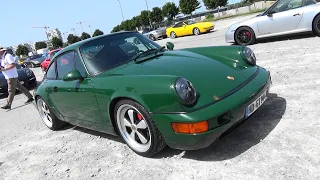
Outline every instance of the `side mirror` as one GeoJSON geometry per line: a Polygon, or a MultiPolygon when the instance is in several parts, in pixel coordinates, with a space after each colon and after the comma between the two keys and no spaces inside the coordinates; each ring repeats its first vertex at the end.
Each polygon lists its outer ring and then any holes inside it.
{"type": "Polygon", "coordinates": [[[274,12],[273,11],[269,11],[268,13],[267,11],[267,16],[270,17],[272,17],[274,12]]]}
{"type": "Polygon", "coordinates": [[[63,76],[63,81],[69,81],[78,80],[82,80],[83,78],[80,73],[77,69],[74,69],[72,70],[63,76]]]}
{"type": "Polygon", "coordinates": [[[167,42],[166,45],[167,49],[172,50],[174,49],[174,44],[171,42],[167,42]]]}

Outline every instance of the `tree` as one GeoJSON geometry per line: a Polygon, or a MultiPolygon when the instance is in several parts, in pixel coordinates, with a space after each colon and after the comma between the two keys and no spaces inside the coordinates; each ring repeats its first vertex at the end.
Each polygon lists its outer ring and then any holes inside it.
{"type": "Polygon", "coordinates": [[[138,20],[140,20],[140,24],[146,26],[150,25],[149,21],[150,15],[150,11],[144,10],[145,11],[141,11],[140,15],[140,19],[138,20]]]}
{"type": "Polygon", "coordinates": [[[56,37],[53,37],[51,41],[53,48],[55,49],[63,46],[63,41],[60,39],[56,37]]]}
{"type": "Polygon", "coordinates": [[[35,49],[37,50],[42,49],[47,47],[47,44],[43,41],[39,41],[41,42],[36,42],[35,45],[35,49]]]}
{"type": "Polygon", "coordinates": [[[81,36],[81,39],[84,40],[92,37],[88,34],[89,33],[83,32],[81,36]]]}
{"type": "Polygon", "coordinates": [[[72,34],[69,34],[67,38],[68,42],[68,44],[71,44],[81,41],[81,38],[72,34]]]}
{"type": "Polygon", "coordinates": [[[179,8],[174,4],[176,3],[170,2],[166,3],[162,8],[162,13],[169,21],[173,20],[176,15],[178,15],[179,11],[179,8]]]}
{"type": "Polygon", "coordinates": [[[192,14],[192,12],[193,12],[197,9],[201,8],[200,3],[198,0],[179,0],[180,11],[184,14],[192,14]]]}
{"type": "Polygon", "coordinates": [[[154,7],[152,10],[151,14],[150,12],[150,19],[152,23],[161,23],[163,20],[163,16],[162,11],[159,7],[154,7]]]}
{"type": "Polygon", "coordinates": [[[22,55],[26,55],[27,56],[29,52],[28,48],[26,46],[22,45],[18,45],[18,47],[15,53],[17,53],[15,54],[19,56],[22,55]]]}
{"type": "Polygon", "coordinates": [[[112,30],[111,33],[120,31],[121,30],[119,25],[115,26],[112,30]]]}
{"type": "Polygon", "coordinates": [[[215,9],[220,6],[220,7],[222,6],[226,6],[228,2],[228,0],[203,0],[203,2],[207,9],[215,9]]]}
{"type": "Polygon", "coordinates": [[[105,34],[101,31],[102,30],[96,29],[93,34],[93,37],[101,35],[105,34]]]}

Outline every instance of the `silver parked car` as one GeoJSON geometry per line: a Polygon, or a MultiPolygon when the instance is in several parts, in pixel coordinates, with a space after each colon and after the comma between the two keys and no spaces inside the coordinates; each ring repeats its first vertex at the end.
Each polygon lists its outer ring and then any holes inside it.
{"type": "Polygon", "coordinates": [[[158,40],[160,38],[167,38],[166,32],[166,28],[158,28],[160,29],[151,30],[153,29],[149,30],[146,30],[142,31],[142,34],[146,37],[154,41],[158,40]]]}
{"type": "Polygon", "coordinates": [[[278,0],[269,8],[261,14],[253,18],[236,23],[230,26],[225,35],[226,42],[233,43],[240,45],[249,45],[255,43],[256,39],[257,39],[275,36],[291,34],[305,32],[312,32],[317,35],[320,35],[320,0],[278,0]]]}

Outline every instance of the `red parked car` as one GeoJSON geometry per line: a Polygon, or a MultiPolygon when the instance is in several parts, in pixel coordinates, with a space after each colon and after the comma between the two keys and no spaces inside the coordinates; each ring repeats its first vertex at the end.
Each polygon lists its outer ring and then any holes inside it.
{"type": "Polygon", "coordinates": [[[47,70],[48,66],[50,63],[51,59],[56,53],[62,49],[63,48],[57,48],[59,49],[55,49],[49,52],[48,53],[45,60],[40,64],[40,66],[43,72],[45,72],[47,70]]]}

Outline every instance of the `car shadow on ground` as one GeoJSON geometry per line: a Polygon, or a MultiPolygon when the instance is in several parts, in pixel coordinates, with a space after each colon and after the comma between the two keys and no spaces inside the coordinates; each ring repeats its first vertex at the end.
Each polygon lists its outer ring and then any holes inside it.
{"type": "Polygon", "coordinates": [[[312,33],[308,33],[310,32],[306,33],[302,33],[290,35],[287,35],[275,37],[265,38],[258,40],[257,39],[257,43],[261,44],[266,43],[274,42],[278,42],[290,40],[294,40],[310,38],[318,37],[312,33]]]}
{"type": "Polygon", "coordinates": [[[183,154],[181,157],[191,159],[203,161],[221,161],[233,158],[243,153],[260,142],[261,141],[268,136],[269,133],[275,128],[282,118],[286,110],[286,101],[283,97],[279,97],[275,94],[270,94],[268,100],[266,100],[264,105],[258,110],[248,119],[238,127],[225,136],[218,140],[214,142],[208,147],[203,149],[191,151],[184,151],[167,148],[162,152],[155,156],[155,158],[171,157],[176,155],[183,154]]]}

